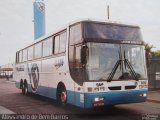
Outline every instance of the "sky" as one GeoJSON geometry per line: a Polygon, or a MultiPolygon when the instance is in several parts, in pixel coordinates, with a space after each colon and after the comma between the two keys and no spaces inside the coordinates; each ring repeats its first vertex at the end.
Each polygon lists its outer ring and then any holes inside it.
{"type": "MultiPolygon", "coordinates": [[[[138,25],[141,27],[143,38],[144,41],[155,46],[154,50],[160,50],[160,13],[159,15],[160,9],[160,0],[44,0],[46,7],[46,34],[53,32],[67,25],[71,22],[80,19],[107,20],[107,5],[111,6],[110,7],[110,21],[115,21],[117,22],[138,25]]],[[[13,63],[15,60],[15,52],[33,43],[34,42],[33,13],[33,4],[34,0],[0,0],[0,65],[4,65],[8,63],[13,63]]]]}

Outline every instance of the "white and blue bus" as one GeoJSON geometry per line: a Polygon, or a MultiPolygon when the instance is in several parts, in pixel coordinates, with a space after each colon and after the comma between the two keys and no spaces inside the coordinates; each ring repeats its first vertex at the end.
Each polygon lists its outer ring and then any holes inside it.
{"type": "Polygon", "coordinates": [[[144,44],[139,27],[137,26],[115,23],[86,20],[76,22],[61,30],[39,40],[33,44],[21,50],[16,53],[16,61],[14,74],[14,78],[16,82],[16,87],[20,88],[23,94],[32,93],[37,94],[51,98],[56,99],[59,103],[64,105],[68,103],[83,108],[90,108],[94,107],[111,105],[131,103],[145,102],[147,95],[148,85],[144,44]]]}

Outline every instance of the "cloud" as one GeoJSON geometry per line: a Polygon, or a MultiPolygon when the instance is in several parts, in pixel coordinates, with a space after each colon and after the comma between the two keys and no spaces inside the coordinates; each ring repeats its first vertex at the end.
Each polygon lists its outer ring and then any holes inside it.
{"type": "MultiPolygon", "coordinates": [[[[160,36],[159,32],[160,28],[160,15],[159,13],[160,9],[159,4],[160,6],[160,0],[102,0],[45,0],[46,6],[46,32],[49,33],[58,29],[77,19],[84,18],[103,19],[107,19],[107,4],[111,5],[110,6],[110,16],[111,20],[116,21],[121,21],[126,23],[137,24],[142,28],[143,37],[145,41],[150,43],[157,47],[157,49],[160,49],[160,36]]],[[[15,58],[15,52],[20,49],[32,43],[34,38],[33,24],[32,19],[33,21],[33,4],[34,0],[0,0],[0,40],[0,64],[4,64],[10,62],[14,62],[15,58]]]]}
{"type": "Polygon", "coordinates": [[[1,31],[0,40],[0,65],[3,64],[13,62],[15,61],[15,55],[16,51],[20,49],[25,46],[27,45],[25,44],[31,43],[32,40],[33,42],[33,33],[32,12],[33,14],[32,5],[32,1],[34,0],[1,0],[0,3],[0,16],[1,14],[0,21],[0,33],[1,31]]]}

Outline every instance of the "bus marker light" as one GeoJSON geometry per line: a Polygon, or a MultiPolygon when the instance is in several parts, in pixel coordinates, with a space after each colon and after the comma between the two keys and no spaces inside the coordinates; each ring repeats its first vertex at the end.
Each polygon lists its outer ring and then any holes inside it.
{"type": "Polygon", "coordinates": [[[94,100],[95,102],[104,101],[104,98],[102,97],[95,97],[94,100]]]}
{"type": "Polygon", "coordinates": [[[99,101],[99,98],[95,98],[94,101],[97,102],[99,101]]]}

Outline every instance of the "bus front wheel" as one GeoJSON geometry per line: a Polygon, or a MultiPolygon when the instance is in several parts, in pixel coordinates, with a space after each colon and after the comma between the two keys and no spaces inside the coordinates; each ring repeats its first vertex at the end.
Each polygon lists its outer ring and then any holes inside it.
{"type": "Polygon", "coordinates": [[[67,92],[64,86],[62,87],[63,86],[59,87],[58,88],[57,99],[59,104],[63,106],[66,106],[67,102],[67,92]]]}

